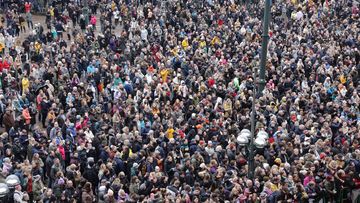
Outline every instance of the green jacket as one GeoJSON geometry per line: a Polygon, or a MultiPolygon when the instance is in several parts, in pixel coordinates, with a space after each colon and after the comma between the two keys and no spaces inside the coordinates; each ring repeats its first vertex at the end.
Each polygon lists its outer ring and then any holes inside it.
{"type": "Polygon", "coordinates": [[[34,181],[33,184],[33,189],[32,187],[33,193],[33,197],[35,201],[40,201],[42,197],[43,193],[42,191],[44,186],[41,180],[36,180],[38,181],[34,181]]]}

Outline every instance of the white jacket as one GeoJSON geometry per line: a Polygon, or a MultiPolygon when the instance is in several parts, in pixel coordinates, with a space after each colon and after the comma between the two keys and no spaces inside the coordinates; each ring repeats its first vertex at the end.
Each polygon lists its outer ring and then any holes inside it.
{"type": "Polygon", "coordinates": [[[26,201],[23,201],[24,194],[22,193],[24,192],[18,191],[16,190],[14,193],[14,203],[26,203],[26,201]]]}

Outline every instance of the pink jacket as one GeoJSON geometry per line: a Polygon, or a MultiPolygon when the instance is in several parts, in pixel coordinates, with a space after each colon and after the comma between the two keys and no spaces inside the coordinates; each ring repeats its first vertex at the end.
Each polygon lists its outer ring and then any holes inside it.
{"type": "Polygon", "coordinates": [[[94,27],[96,24],[97,20],[95,16],[92,16],[90,20],[90,22],[94,27]]]}
{"type": "Polygon", "coordinates": [[[303,184],[305,188],[309,183],[309,182],[314,181],[315,183],[315,178],[314,177],[306,176],[304,179],[303,184]]]}
{"type": "Polygon", "coordinates": [[[4,163],[3,165],[2,172],[8,174],[10,171],[12,167],[11,163],[4,163]]]}

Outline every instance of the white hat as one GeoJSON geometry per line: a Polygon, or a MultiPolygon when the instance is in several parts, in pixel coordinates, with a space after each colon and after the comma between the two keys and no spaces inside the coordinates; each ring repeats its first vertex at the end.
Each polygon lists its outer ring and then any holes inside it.
{"type": "Polygon", "coordinates": [[[140,167],[139,166],[139,164],[137,163],[133,163],[133,167],[136,168],[140,167]]]}

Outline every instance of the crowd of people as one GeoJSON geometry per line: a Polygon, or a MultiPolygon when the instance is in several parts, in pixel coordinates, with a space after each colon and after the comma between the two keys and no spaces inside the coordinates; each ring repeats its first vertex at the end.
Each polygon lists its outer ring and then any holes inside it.
{"type": "Polygon", "coordinates": [[[360,76],[360,31],[359,6],[357,0],[272,0],[268,52],[266,67],[266,86],[263,92],[256,92],[262,37],[262,23],[264,0],[187,0],[137,1],[125,0],[39,1],[1,0],[2,9],[0,27],[0,133],[0,184],[10,175],[15,175],[20,179],[11,195],[15,203],[32,202],[54,203],[59,202],[103,203],[140,202],[244,202],[248,203],[277,202],[360,202],[360,76]],[[238,144],[237,137],[243,129],[249,129],[253,97],[257,98],[255,106],[255,133],[265,131],[269,137],[265,147],[256,149],[254,179],[248,178],[249,162],[248,147],[238,144]],[[33,13],[44,10],[41,22],[33,22],[33,13]]]}

